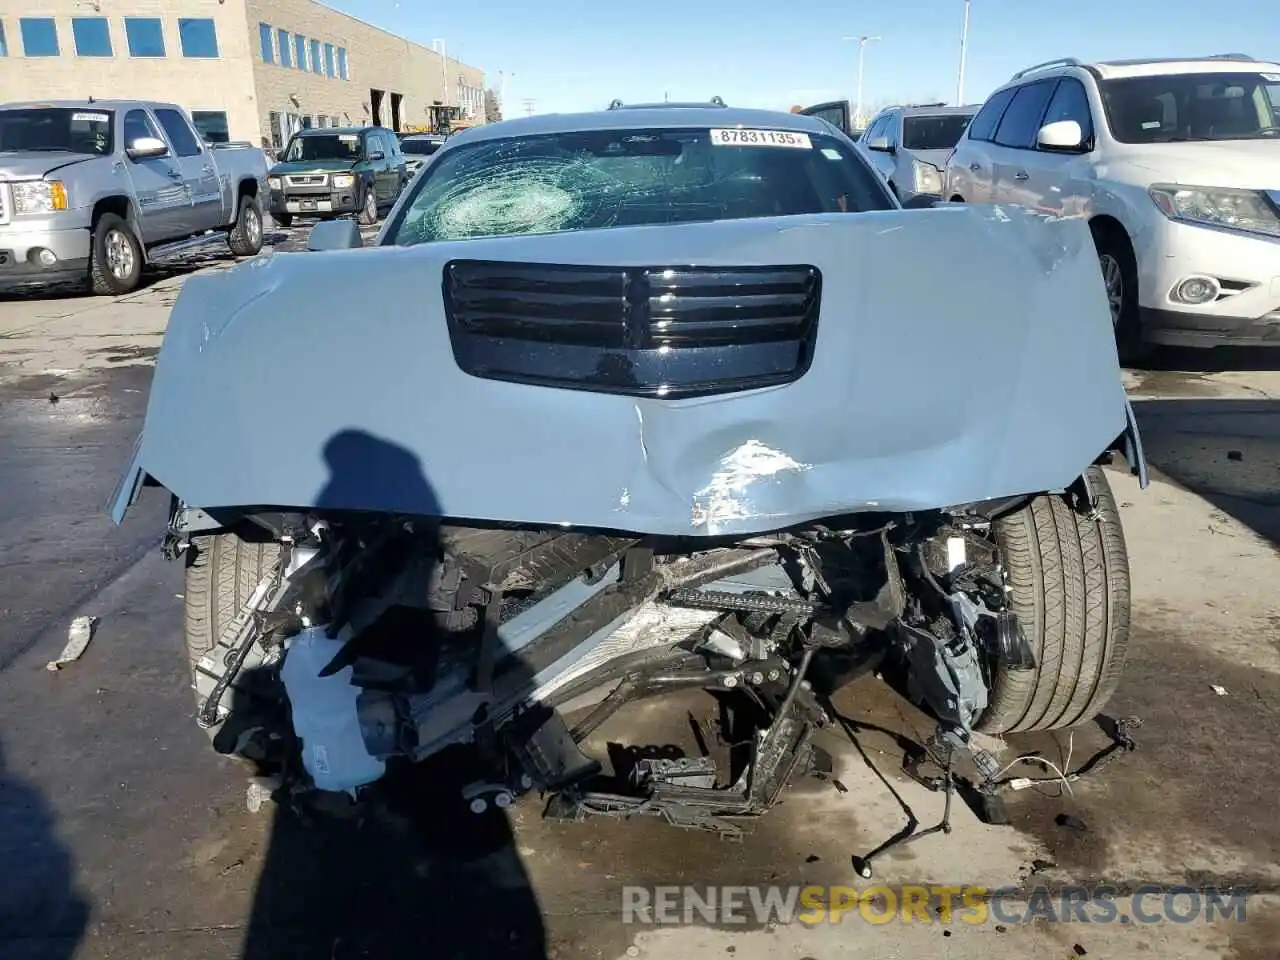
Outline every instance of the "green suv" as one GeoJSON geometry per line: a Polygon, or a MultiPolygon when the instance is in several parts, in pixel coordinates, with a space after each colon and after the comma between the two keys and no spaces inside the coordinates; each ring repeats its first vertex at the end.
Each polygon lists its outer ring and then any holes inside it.
{"type": "Polygon", "coordinates": [[[406,161],[394,132],[384,127],[305,128],[292,136],[279,162],[269,171],[268,182],[270,191],[269,212],[276,223],[287,229],[298,216],[326,218],[357,212],[361,224],[376,224],[379,212],[393,205],[407,180],[406,161]]]}

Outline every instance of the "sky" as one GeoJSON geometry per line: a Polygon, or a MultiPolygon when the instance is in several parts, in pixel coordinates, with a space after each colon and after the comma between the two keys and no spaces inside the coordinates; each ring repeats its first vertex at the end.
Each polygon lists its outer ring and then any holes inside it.
{"type": "MultiPolygon", "coordinates": [[[[863,112],[891,103],[956,101],[964,0],[898,0],[894,3],[860,4],[830,0],[650,0],[642,5],[581,0],[489,0],[435,4],[416,0],[326,0],[330,5],[427,46],[442,38],[449,56],[485,70],[487,85],[505,90],[505,115],[601,109],[616,97],[625,102],[707,100],[718,94],[731,106],[785,109],[839,99],[857,100],[858,44],[842,38],[861,35],[882,37],[864,48],[863,112]]],[[[1242,52],[1259,59],[1280,60],[1280,19],[1266,0],[972,0],[963,99],[978,103],[1016,71],[1037,62],[1067,56],[1088,60],[1242,52]]]]}

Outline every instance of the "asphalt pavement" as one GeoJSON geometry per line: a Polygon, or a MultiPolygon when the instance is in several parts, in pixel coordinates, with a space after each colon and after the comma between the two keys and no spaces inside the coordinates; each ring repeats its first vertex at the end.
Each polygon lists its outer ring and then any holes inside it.
{"type": "MultiPolygon", "coordinates": [[[[247,770],[212,753],[195,723],[179,645],[182,570],[157,552],[166,503],[151,490],[120,529],[103,512],[142,419],[154,353],[184,275],[227,264],[207,255],[152,278],[145,289],[119,299],[48,295],[0,298],[0,781],[0,959],[9,960],[439,957],[842,957],[1065,958],[1073,956],[1274,959],[1280,934],[1280,829],[1270,777],[1280,725],[1280,485],[1280,356],[1162,354],[1152,369],[1127,373],[1155,477],[1147,492],[1113,470],[1134,572],[1135,628],[1129,669],[1108,715],[1140,718],[1136,747],[1058,797],[1056,788],[1015,795],[1009,826],[987,826],[961,806],[952,835],[930,838],[877,862],[875,882],[1011,884],[1029,892],[1036,883],[1244,885],[1253,891],[1248,921],[1153,925],[963,924],[725,925],[632,926],[620,920],[623,884],[858,884],[852,861],[913,820],[929,826],[941,813],[941,801],[901,775],[899,738],[927,734],[927,721],[873,677],[855,682],[837,702],[858,724],[828,733],[841,784],[803,782],[737,846],[654,822],[554,825],[541,820],[536,802],[520,803],[507,817],[465,818],[439,798],[448,769],[425,769],[397,784],[385,810],[364,820],[310,819],[286,808],[247,809],[247,770]],[[49,672],[75,615],[97,617],[94,638],[80,661],[49,672]]],[[[672,743],[685,713],[648,704],[622,714],[600,742],[672,743]]],[[[1086,758],[1108,746],[1100,726],[1065,737],[1019,738],[1007,748],[1086,758]]],[[[303,231],[271,234],[277,249],[298,248],[303,231]]]]}

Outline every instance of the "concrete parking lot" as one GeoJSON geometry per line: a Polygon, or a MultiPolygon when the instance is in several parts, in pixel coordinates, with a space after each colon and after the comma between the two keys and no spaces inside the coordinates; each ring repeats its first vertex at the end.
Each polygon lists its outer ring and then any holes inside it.
{"type": "MultiPolygon", "coordinates": [[[[243,768],[211,754],[195,722],[178,642],[182,572],[156,549],[166,503],[150,495],[119,529],[103,513],[140,423],[169,308],[190,271],[228,266],[210,256],[181,265],[120,299],[47,294],[0,298],[0,789],[0,955],[4,960],[433,957],[620,957],[957,958],[1274,958],[1280,935],[1280,832],[1271,777],[1280,710],[1280,356],[1164,354],[1147,370],[1126,372],[1154,476],[1146,492],[1119,468],[1111,472],[1130,549],[1134,589],[1134,630],[1128,670],[1108,716],[1139,719],[1135,748],[1062,790],[1033,788],[1011,796],[1011,825],[989,827],[958,803],[952,835],[931,837],[876,862],[873,881],[859,879],[852,862],[914,820],[927,827],[940,817],[943,800],[903,776],[898,738],[922,739],[931,729],[925,718],[870,676],[843,690],[837,705],[854,723],[824,733],[846,793],[820,781],[803,782],[738,845],[652,822],[544,823],[536,800],[519,804],[507,819],[462,818],[438,799],[431,780],[404,784],[391,811],[361,822],[313,821],[271,806],[249,812],[243,768]],[[862,885],[871,883],[977,884],[990,888],[1112,883],[1123,892],[1144,884],[1248,888],[1247,919],[1157,923],[868,923],[854,912],[841,925],[695,923],[664,927],[623,923],[623,885],[862,885]],[[44,667],[62,648],[73,616],[98,617],[94,641],[80,660],[55,673],[44,667]]],[[[1078,765],[1109,743],[1100,725],[1059,737],[1011,738],[1005,758],[1035,748],[1078,765]]],[[[675,735],[651,703],[622,714],[601,733],[635,743],[666,743],[675,735]]],[[[271,234],[277,249],[297,248],[301,230],[271,234]]]]}

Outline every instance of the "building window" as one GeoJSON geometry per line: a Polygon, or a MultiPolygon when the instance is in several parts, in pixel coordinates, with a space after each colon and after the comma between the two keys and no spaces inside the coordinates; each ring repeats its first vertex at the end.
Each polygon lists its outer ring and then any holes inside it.
{"type": "Polygon", "coordinates": [[[309,115],[303,115],[301,118],[301,129],[312,129],[312,117],[309,115]]]}
{"type": "Polygon", "coordinates": [[[178,22],[180,45],[183,56],[189,58],[217,58],[219,54],[215,23],[211,18],[180,18],[178,22]]]}
{"type": "Polygon", "coordinates": [[[330,78],[335,78],[334,49],[333,44],[327,43],[324,46],[326,75],[330,78]]]}
{"type": "Polygon", "coordinates": [[[335,116],[336,117],[331,117],[331,126],[336,127],[340,126],[339,118],[335,116]]]}
{"type": "Polygon", "coordinates": [[[192,122],[198,132],[207,143],[229,143],[229,129],[227,115],[224,111],[191,111],[192,122]]]}
{"type": "Polygon", "coordinates": [[[315,124],[316,128],[322,129],[327,127],[327,117],[321,115],[317,115],[315,124]]]}
{"type": "Polygon", "coordinates": [[[281,113],[273,111],[269,113],[270,141],[272,153],[279,153],[283,148],[282,125],[282,118],[281,113]]]}
{"type": "Polygon", "coordinates": [[[292,54],[292,49],[290,39],[290,35],[286,30],[280,29],[277,32],[279,52],[279,62],[282,67],[289,68],[293,67],[292,54]]]}
{"type": "Polygon", "coordinates": [[[55,57],[60,54],[55,21],[50,17],[20,18],[20,29],[23,41],[24,55],[28,57],[55,57]]]}
{"type": "Polygon", "coordinates": [[[72,17],[73,36],[77,57],[111,57],[113,54],[108,22],[105,17],[72,17]]]}
{"type": "Polygon", "coordinates": [[[259,26],[261,56],[264,63],[275,63],[272,29],[270,25],[265,23],[260,23],[259,26]]]}
{"type": "Polygon", "coordinates": [[[0,57],[7,57],[8,53],[7,44],[5,36],[4,25],[2,21],[0,21],[0,57]]]}
{"type": "Polygon", "coordinates": [[[165,46],[161,20],[157,18],[148,18],[126,17],[124,21],[127,43],[130,56],[137,58],[165,57],[165,46]]]}
{"type": "Polygon", "coordinates": [[[339,47],[337,52],[338,62],[338,69],[339,75],[342,80],[348,80],[349,76],[348,69],[347,52],[345,48],[339,47]]]}
{"type": "Polygon", "coordinates": [[[323,64],[321,56],[321,43],[317,40],[310,40],[310,49],[311,65],[312,71],[318,74],[323,74],[323,64]]]}
{"type": "Polygon", "coordinates": [[[303,70],[307,70],[307,38],[301,35],[295,34],[293,39],[294,43],[295,59],[297,68],[303,70]]]}

